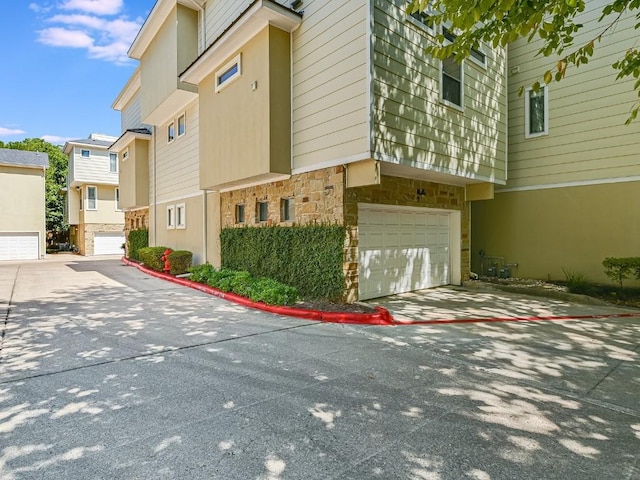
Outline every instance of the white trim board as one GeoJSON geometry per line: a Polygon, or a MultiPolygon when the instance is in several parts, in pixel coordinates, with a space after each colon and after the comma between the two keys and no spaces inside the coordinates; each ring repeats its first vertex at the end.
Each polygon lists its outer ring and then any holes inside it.
{"type": "Polygon", "coordinates": [[[588,186],[609,184],[633,182],[640,181],[640,176],[634,176],[632,177],[621,177],[606,179],[590,180],[570,182],[566,182],[554,184],[548,184],[519,187],[496,189],[495,194],[523,191],[528,191],[550,189],[583,186],[588,186]]]}

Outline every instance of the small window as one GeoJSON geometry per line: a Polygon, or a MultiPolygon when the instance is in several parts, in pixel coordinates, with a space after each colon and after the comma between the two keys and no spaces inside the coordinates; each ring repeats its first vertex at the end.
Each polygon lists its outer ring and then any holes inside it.
{"type": "Polygon", "coordinates": [[[483,67],[486,67],[486,55],[483,51],[478,48],[471,48],[469,58],[475,63],[483,67]]]}
{"type": "Polygon", "coordinates": [[[177,120],[178,130],[178,138],[186,133],[186,114],[183,113],[183,114],[179,116],[177,120]]]}
{"type": "Polygon", "coordinates": [[[235,208],[235,223],[240,224],[245,223],[245,205],[241,204],[237,204],[235,208]]]}
{"type": "MultiPolygon", "coordinates": [[[[420,11],[407,15],[407,20],[413,24],[425,30],[429,33],[433,34],[435,31],[433,26],[429,24],[429,19],[434,13],[430,5],[424,10],[420,11]]],[[[406,1],[410,4],[410,0],[406,1]]]]}
{"type": "Polygon", "coordinates": [[[79,209],[82,211],[84,207],[84,200],[82,192],[79,192],[79,205],[80,205],[79,209]]]}
{"type": "Polygon", "coordinates": [[[457,63],[453,55],[441,61],[442,63],[441,94],[442,101],[449,105],[462,108],[463,106],[463,67],[461,63],[457,63]]]}
{"type": "Polygon", "coordinates": [[[81,156],[85,158],[89,158],[90,156],[90,150],[83,150],[85,149],[81,150],[81,156]]]}
{"type": "Polygon", "coordinates": [[[258,202],[257,207],[257,214],[256,216],[257,222],[266,222],[268,219],[268,202],[258,202]]]}
{"type": "Polygon", "coordinates": [[[295,200],[292,198],[283,198],[281,201],[281,222],[291,222],[295,221],[295,200]]]}
{"type": "Polygon", "coordinates": [[[88,186],[87,189],[87,210],[97,210],[97,187],[93,186],[88,186]]]}
{"type": "Polygon", "coordinates": [[[175,222],[175,206],[172,205],[167,207],[167,229],[174,229],[176,225],[175,222]]]}
{"type": "Polygon", "coordinates": [[[531,138],[548,134],[548,90],[546,86],[542,86],[538,91],[528,88],[525,95],[525,138],[531,138]]]}
{"type": "Polygon", "coordinates": [[[167,130],[167,142],[170,143],[175,139],[175,127],[174,122],[172,122],[168,125],[167,130]]]}
{"type": "Polygon", "coordinates": [[[118,187],[116,187],[115,190],[115,208],[118,212],[119,211],[121,210],[120,205],[120,192],[118,187]]]}
{"type": "Polygon", "coordinates": [[[118,159],[117,154],[113,153],[110,153],[109,156],[110,163],[109,164],[110,172],[113,173],[117,173],[118,169],[118,159]]]}
{"type": "Polygon", "coordinates": [[[221,90],[229,84],[235,79],[241,76],[241,56],[239,55],[232,60],[215,73],[215,91],[217,92],[221,90]]]}
{"type": "Polygon", "coordinates": [[[175,209],[176,221],[176,228],[182,229],[186,228],[186,207],[184,203],[176,205],[175,209]]]}
{"type": "Polygon", "coordinates": [[[123,161],[127,159],[129,155],[129,150],[128,148],[124,150],[122,154],[122,159],[123,161]]]}

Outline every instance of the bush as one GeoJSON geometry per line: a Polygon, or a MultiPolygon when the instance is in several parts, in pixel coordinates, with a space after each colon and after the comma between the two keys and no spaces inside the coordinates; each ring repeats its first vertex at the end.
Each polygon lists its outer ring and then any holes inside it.
{"type": "Polygon", "coordinates": [[[293,287],[288,286],[272,279],[262,278],[258,279],[251,276],[250,272],[225,269],[217,271],[209,264],[191,268],[191,280],[206,284],[212,287],[225,292],[231,292],[250,299],[256,302],[261,302],[271,305],[292,305],[297,301],[298,295],[297,290],[293,287]]]}
{"type": "Polygon", "coordinates": [[[602,263],[605,268],[605,273],[612,281],[617,282],[621,288],[624,280],[629,278],[632,273],[634,274],[636,279],[640,280],[640,257],[624,257],[620,258],[612,257],[606,257],[602,263]]]}
{"type": "Polygon", "coordinates": [[[143,262],[144,265],[156,271],[162,272],[164,269],[164,263],[161,258],[167,248],[163,246],[157,246],[155,247],[146,247],[138,249],[139,260],[143,262]]]}
{"type": "Polygon", "coordinates": [[[563,268],[562,268],[566,281],[569,292],[579,294],[587,294],[590,288],[590,284],[587,280],[584,274],[576,272],[563,268]]]}
{"type": "Polygon", "coordinates": [[[221,231],[221,252],[223,268],[246,271],[256,278],[270,278],[294,287],[304,298],[339,300],[344,295],[343,251],[346,233],[345,227],[338,225],[322,225],[294,226],[288,227],[275,226],[261,227],[226,228],[221,231]]]}
{"type": "Polygon", "coordinates": [[[148,247],[148,229],[138,229],[130,231],[127,238],[129,247],[128,254],[130,259],[135,260],[141,260],[139,256],[139,249],[148,247]]]}
{"type": "Polygon", "coordinates": [[[173,275],[180,275],[188,272],[191,266],[193,254],[189,251],[183,250],[177,250],[169,254],[168,257],[170,269],[170,273],[173,275]]]}

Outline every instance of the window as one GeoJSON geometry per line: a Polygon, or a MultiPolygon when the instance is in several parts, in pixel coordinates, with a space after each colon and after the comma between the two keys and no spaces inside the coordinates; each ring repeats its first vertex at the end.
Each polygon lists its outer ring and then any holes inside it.
{"type": "Polygon", "coordinates": [[[81,156],[85,158],[89,158],[90,156],[90,150],[83,150],[85,149],[81,150],[81,156]]]}
{"type": "MultiPolygon", "coordinates": [[[[441,100],[448,105],[461,108],[463,107],[463,63],[458,63],[455,59],[455,54],[441,61],[441,100]]],[[[442,33],[446,41],[453,42],[457,36],[445,27],[442,27],[442,33]]]]}
{"type": "Polygon", "coordinates": [[[174,229],[176,224],[175,223],[175,206],[173,205],[167,207],[167,229],[174,229]]]}
{"type": "Polygon", "coordinates": [[[87,210],[97,210],[97,187],[93,186],[88,186],[87,189],[87,210]]]}
{"type": "Polygon", "coordinates": [[[532,138],[548,134],[548,90],[546,86],[541,86],[538,91],[528,88],[525,95],[525,138],[532,138]]]}
{"type": "Polygon", "coordinates": [[[116,187],[115,190],[115,208],[118,212],[119,211],[121,210],[120,205],[120,192],[118,187],[116,187]]]}
{"type": "Polygon", "coordinates": [[[122,154],[122,159],[123,161],[127,159],[129,155],[129,150],[127,147],[127,150],[126,148],[122,154]]]}
{"type": "Polygon", "coordinates": [[[239,55],[232,60],[215,73],[215,90],[217,93],[241,75],[241,56],[239,55]]]}
{"type": "Polygon", "coordinates": [[[475,63],[483,67],[486,67],[486,55],[481,49],[477,48],[471,48],[469,58],[475,63]]]}
{"type": "Polygon", "coordinates": [[[186,133],[186,114],[183,113],[183,114],[179,116],[177,120],[178,130],[178,138],[186,133]]]}
{"type": "Polygon", "coordinates": [[[268,219],[268,202],[258,202],[256,216],[257,222],[266,222],[268,219]]]}
{"type": "Polygon", "coordinates": [[[168,125],[167,130],[167,142],[170,143],[175,139],[175,129],[174,122],[172,122],[168,125]]]}
{"type": "Polygon", "coordinates": [[[237,204],[235,208],[235,223],[242,224],[240,223],[245,223],[245,205],[241,204],[237,204]]]}
{"type": "Polygon", "coordinates": [[[281,201],[281,222],[290,221],[295,221],[295,200],[292,198],[283,198],[281,201]]]}
{"type": "MultiPolygon", "coordinates": [[[[433,12],[429,5],[427,9],[417,12],[415,12],[407,16],[407,20],[413,24],[425,30],[429,33],[434,34],[435,32],[434,27],[429,24],[429,18],[432,16],[433,12]]],[[[409,1],[406,2],[409,3],[409,1]]]]}
{"type": "MultiPolygon", "coordinates": [[[[84,206],[84,200],[83,195],[81,191],[79,191],[79,198],[80,210],[83,210],[84,206]]],[[[77,187],[78,189],[81,187],[77,187]]]]}
{"type": "Polygon", "coordinates": [[[117,173],[118,169],[118,159],[117,154],[113,153],[110,153],[109,156],[110,163],[109,164],[109,168],[111,173],[117,173]]]}
{"type": "Polygon", "coordinates": [[[182,229],[186,228],[186,207],[184,203],[176,205],[175,209],[176,221],[176,228],[182,229]]]}

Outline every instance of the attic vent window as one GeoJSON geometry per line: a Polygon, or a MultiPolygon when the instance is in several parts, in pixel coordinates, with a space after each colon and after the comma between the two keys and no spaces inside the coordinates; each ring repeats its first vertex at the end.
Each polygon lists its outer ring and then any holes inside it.
{"type": "Polygon", "coordinates": [[[218,92],[220,91],[231,83],[242,74],[241,69],[241,55],[238,55],[226,64],[216,72],[215,77],[215,91],[218,92]]]}

